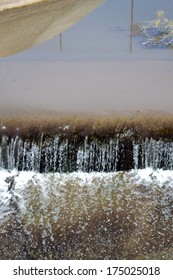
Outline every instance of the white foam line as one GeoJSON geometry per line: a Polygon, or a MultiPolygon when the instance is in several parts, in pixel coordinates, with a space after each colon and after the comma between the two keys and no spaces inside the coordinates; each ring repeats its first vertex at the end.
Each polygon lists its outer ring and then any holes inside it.
{"type": "MultiPolygon", "coordinates": [[[[16,170],[9,171],[5,170],[0,170],[0,190],[7,189],[7,184],[5,181],[6,177],[15,176],[15,189],[17,190],[21,188],[23,189],[29,180],[38,180],[42,186],[46,188],[47,187],[42,185],[44,185],[46,180],[48,180],[53,174],[55,179],[60,181],[61,186],[65,182],[69,180],[76,180],[82,185],[86,184],[91,185],[94,179],[106,181],[111,180],[112,177],[118,175],[123,171],[117,172],[112,172],[108,173],[102,172],[101,173],[97,172],[86,173],[82,172],[65,173],[50,173],[44,174],[38,173],[31,171],[23,171],[19,172],[16,170]]],[[[160,185],[164,184],[168,179],[169,181],[173,180],[173,170],[161,170],[163,169],[154,170],[151,168],[145,168],[147,169],[136,170],[132,170],[128,172],[124,172],[124,174],[128,174],[128,178],[134,178],[138,181],[145,181],[146,183],[150,183],[153,181],[157,182],[160,185]]]]}

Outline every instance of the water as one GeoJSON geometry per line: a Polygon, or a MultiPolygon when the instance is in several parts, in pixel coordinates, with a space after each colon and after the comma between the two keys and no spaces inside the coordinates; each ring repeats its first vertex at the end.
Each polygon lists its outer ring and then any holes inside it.
{"type": "Polygon", "coordinates": [[[0,219],[1,225],[0,238],[1,242],[0,253],[0,258],[7,259],[11,258],[16,259],[135,259],[172,259],[172,209],[173,175],[172,171],[154,171],[150,168],[145,170],[126,172],[98,173],[94,172],[90,173],[79,172],[67,173],[43,174],[32,172],[10,172],[1,170],[0,175],[0,219]],[[9,190],[7,180],[10,176],[15,178],[13,187],[9,190]]]}
{"type": "Polygon", "coordinates": [[[80,143],[76,141],[58,137],[46,138],[41,137],[37,142],[29,140],[23,140],[17,136],[11,139],[4,135],[1,140],[0,153],[0,168],[10,170],[16,169],[21,171],[54,172],[72,172],[77,171],[90,172],[94,171],[101,172],[109,172],[122,170],[138,169],[150,167],[154,169],[162,169],[160,168],[171,170],[173,169],[173,142],[165,142],[161,140],[158,141],[153,139],[146,138],[141,141],[136,141],[120,136],[107,140],[91,140],[86,137],[80,143]]]}
{"type": "MultiPolygon", "coordinates": [[[[22,51],[16,54],[0,59],[0,82],[1,86],[0,97],[1,116],[16,116],[33,114],[37,117],[41,114],[47,118],[50,113],[99,114],[108,115],[120,113],[127,114],[139,111],[141,112],[172,113],[172,95],[169,89],[172,85],[172,49],[150,49],[142,46],[143,38],[134,32],[133,27],[147,20],[155,19],[155,12],[159,9],[163,9],[167,17],[171,19],[172,1],[134,1],[133,18],[131,16],[131,0],[119,1],[109,0],[101,5],[102,1],[97,1],[98,8],[82,19],[81,18],[86,12],[86,6],[81,15],[81,6],[86,2],[92,11],[94,1],[82,1],[78,0],[71,16],[66,11],[60,16],[53,14],[54,21],[50,24],[45,12],[43,27],[40,22],[40,14],[34,19],[39,27],[35,35],[35,27],[28,29],[27,21],[22,21],[23,31],[19,30],[16,37],[15,30],[10,31],[15,35],[8,45],[1,48],[6,51],[17,51],[17,47],[25,48],[44,41],[54,35],[54,38],[36,46],[22,51]],[[71,17],[75,22],[80,19],[77,24],[72,25],[71,17]],[[14,38],[19,38],[21,33],[20,43],[14,38]],[[65,28],[61,21],[66,22],[65,28]],[[22,42],[27,42],[23,47],[22,42]]],[[[2,39],[10,33],[8,27],[6,34],[2,33],[2,39]]],[[[2,21],[0,32],[4,32],[3,25],[2,21]]]]}
{"type": "Polygon", "coordinates": [[[0,259],[173,259],[173,221],[172,216],[173,198],[173,152],[172,85],[172,49],[147,48],[142,45],[144,39],[138,32],[137,24],[154,19],[156,10],[163,9],[167,17],[172,19],[173,1],[150,0],[138,1],[123,0],[93,1],[63,1],[64,6],[58,1],[53,0],[48,4],[31,6],[27,9],[19,8],[16,18],[16,11],[1,13],[0,24],[0,105],[0,259]]]}

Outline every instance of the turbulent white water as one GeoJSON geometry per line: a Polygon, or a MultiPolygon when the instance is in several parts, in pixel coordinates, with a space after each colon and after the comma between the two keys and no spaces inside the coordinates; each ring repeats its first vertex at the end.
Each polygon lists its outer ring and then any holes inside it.
{"type": "Polygon", "coordinates": [[[40,195],[36,199],[41,199],[45,201],[50,199],[49,194],[55,191],[54,196],[59,196],[61,191],[57,192],[57,188],[55,188],[55,184],[59,189],[61,189],[71,183],[81,188],[86,186],[90,192],[92,196],[101,185],[104,188],[118,188],[119,186],[124,187],[128,185],[138,185],[142,187],[153,189],[157,187],[162,189],[162,192],[165,187],[173,188],[173,171],[165,170],[154,170],[150,168],[145,169],[137,170],[132,170],[128,172],[121,172],[101,173],[97,172],[87,173],[82,172],[64,173],[53,173],[43,174],[31,171],[22,171],[20,172],[15,169],[11,171],[3,170],[0,171],[0,220],[2,221],[6,215],[7,216],[14,211],[14,207],[12,207],[11,202],[12,200],[16,202],[20,212],[24,214],[26,209],[27,200],[31,198],[28,191],[30,185],[36,185],[40,195]],[[26,195],[26,194],[28,194],[28,199],[26,195]]]}
{"type": "Polygon", "coordinates": [[[114,172],[94,172],[88,173],[82,172],[60,173],[40,173],[32,171],[19,171],[15,169],[8,171],[1,168],[0,175],[0,239],[2,246],[0,246],[0,258],[11,259],[11,253],[14,259],[43,259],[68,259],[75,258],[86,259],[105,258],[109,259],[134,258],[150,258],[151,254],[155,252],[154,258],[167,258],[172,259],[172,252],[173,226],[172,220],[173,210],[173,171],[147,168],[146,169],[114,172]],[[84,251],[85,246],[90,253],[84,251]],[[79,249],[80,255],[76,254],[79,249]]]}

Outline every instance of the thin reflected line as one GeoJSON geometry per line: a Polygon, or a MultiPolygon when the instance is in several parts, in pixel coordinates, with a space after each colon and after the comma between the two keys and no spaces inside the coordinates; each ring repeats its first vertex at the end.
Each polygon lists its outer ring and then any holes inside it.
{"type": "Polygon", "coordinates": [[[60,33],[59,36],[59,50],[62,51],[63,50],[62,43],[62,33],[60,33]]]}
{"type": "Polygon", "coordinates": [[[130,54],[132,52],[133,42],[133,23],[134,9],[134,0],[131,0],[131,13],[130,28],[130,54]]]}

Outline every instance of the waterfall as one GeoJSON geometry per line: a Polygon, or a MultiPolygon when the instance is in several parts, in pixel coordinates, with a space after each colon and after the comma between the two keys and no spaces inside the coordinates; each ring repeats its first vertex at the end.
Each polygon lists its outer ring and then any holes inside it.
{"type": "Polygon", "coordinates": [[[101,172],[108,172],[124,170],[137,169],[151,167],[154,169],[160,168],[173,170],[173,142],[162,140],[156,140],[152,138],[147,138],[135,140],[129,137],[124,138],[124,136],[118,134],[109,139],[100,139],[94,138],[90,139],[88,135],[77,141],[75,137],[70,139],[56,135],[54,136],[45,137],[41,135],[40,139],[23,139],[20,136],[10,137],[6,135],[2,135],[0,141],[0,168],[10,170],[15,169],[22,171],[52,172],[70,172],[77,171],[90,172],[94,171],[101,172]]]}
{"type": "Polygon", "coordinates": [[[151,138],[151,139],[146,138],[145,140],[144,140],[140,143],[134,145],[134,157],[135,167],[136,169],[143,168],[151,167],[154,169],[160,169],[160,168],[173,170],[173,142],[168,142],[161,140],[157,141],[151,138]]]}

